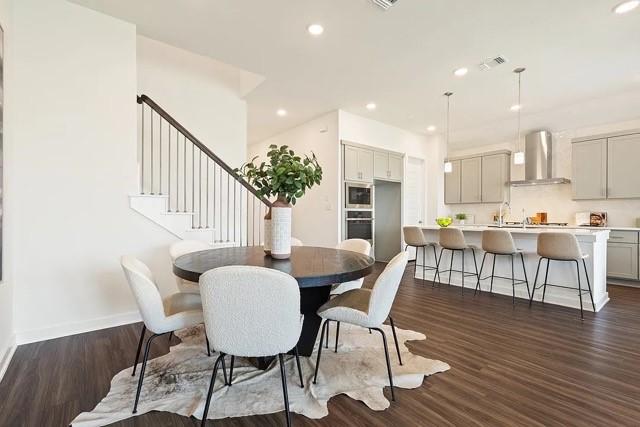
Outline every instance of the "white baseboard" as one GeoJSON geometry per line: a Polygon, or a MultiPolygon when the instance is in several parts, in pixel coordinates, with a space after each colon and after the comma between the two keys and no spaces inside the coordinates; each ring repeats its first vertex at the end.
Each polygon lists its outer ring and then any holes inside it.
{"type": "Polygon", "coordinates": [[[15,338],[14,334],[10,339],[6,348],[5,352],[0,357],[0,382],[1,382],[8,367],[11,361],[17,347],[15,338]]]}
{"type": "Polygon", "coordinates": [[[15,342],[20,345],[78,334],[134,323],[141,321],[141,317],[139,311],[132,311],[99,318],[76,322],[72,322],[60,324],[44,328],[16,332],[15,342]]]}

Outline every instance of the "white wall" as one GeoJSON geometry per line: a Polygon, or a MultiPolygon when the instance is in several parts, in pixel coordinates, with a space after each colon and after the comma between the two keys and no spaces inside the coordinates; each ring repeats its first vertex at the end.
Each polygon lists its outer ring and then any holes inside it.
{"type": "Polygon", "coordinates": [[[166,247],[173,239],[164,231],[129,209],[127,195],[137,190],[136,139],[136,31],[132,25],[60,0],[22,0],[14,3],[12,74],[12,145],[6,179],[8,195],[7,218],[11,218],[9,247],[15,298],[15,328],[19,343],[104,327],[138,319],[137,309],[119,266],[119,256],[130,252],[140,257],[160,274],[163,291],[173,287],[166,247]]]}
{"type": "MultiPolygon", "coordinates": [[[[574,223],[574,216],[577,211],[608,211],[610,225],[617,226],[636,226],[636,218],[640,218],[640,200],[636,199],[622,200],[605,200],[575,201],[571,200],[572,193],[571,184],[566,185],[555,185],[520,187],[511,187],[511,216],[513,220],[521,220],[523,207],[528,216],[534,216],[536,212],[548,211],[548,222],[565,222],[574,223]]],[[[640,129],[640,119],[630,121],[577,129],[571,129],[553,133],[554,143],[554,175],[571,179],[571,139],[576,138],[610,132],[621,131],[632,129],[640,129]]],[[[497,204],[467,204],[465,205],[447,205],[448,210],[452,214],[463,212],[476,215],[475,223],[486,223],[491,221],[498,208],[497,204]]],[[[459,156],[501,149],[507,149],[515,151],[515,142],[508,142],[470,149],[459,149],[451,152],[451,156],[459,156]]],[[[512,165],[512,180],[519,180],[524,179],[524,165],[512,165]]]]}
{"type": "Polygon", "coordinates": [[[339,161],[338,112],[334,111],[269,139],[249,146],[249,159],[259,155],[264,160],[269,144],[288,145],[299,154],[308,154],[313,151],[323,169],[323,180],[320,186],[315,187],[308,191],[304,197],[298,200],[293,212],[292,235],[302,240],[307,245],[324,246],[333,247],[339,242],[338,226],[340,211],[340,194],[337,190],[340,184],[339,161]]]}
{"type": "Polygon", "coordinates": [[[0,380],[5,370],[15,343],[13,319],[13,279],[10,262],[13,258],[13,252],[8,240],[12,237],[11,229],[13,217],[8,214],[7,207],[13,204],[11,191],[6,191],[9,184],[7,175],[12,169],[12,155],[13,141],[12,137],[13,125],[13,67],[8,67],[13,61],[13,32],[9,0],[0,0],[0,24],[4,31],[4,66],[3,122],[3,167],[2,204],[3,208],[2,223],[3,231],[2,250],[3,276],[0,285],[0,380]]]}
{"type": "Polygon", "coordinates": [[[146,94],[189,130],[197,138],[206,145],[224,161],[233,167],[239,166],[246,159],[247,106],[242,97],[262,81],[261,77],[217,61],[141,36],[137,36],[137,81],[139,94],[146,94]]]}

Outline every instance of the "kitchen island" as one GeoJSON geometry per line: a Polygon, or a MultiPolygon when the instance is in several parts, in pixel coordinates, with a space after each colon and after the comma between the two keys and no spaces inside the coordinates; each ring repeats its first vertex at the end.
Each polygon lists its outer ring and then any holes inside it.
{"type": "MultiPolygon", "coordinates": [[[[538,235],[542,232],[567,232],[575,235],[583,253],[589,255],[586,263],[597,312],[609,301],[607,290],[607,241],[609,237],[609,229],[600,229],[533,227],[505,227],[500,228],[511,232],[517,248],[524,252],[524,261],[530,289],[532,290],[539,258],[536,252],[538,235]]],[[[567,286],[575,289],[547,287],[544,303],[555,304],[575,308],[580,308],[575,263],[552,261],[549,271],[548,284],[567,286]]],[[[493,293],[512,296],[511,267],[510,256],[497,256],[495,266],[495,275],[502,278],[494,277],[493,293]]],[[[480,249],[482,232],[489,229],[499,229],[495,226],[467,225],[469,226],[455,226],[463,231],[467,244],[477,247],[476,254],[478,271],[480,269],[484,252],[480,249]]],[[[491,254],[487,254],[480,284],[482,291],[489,291],[491,269],[493,261],[491,254]]],[[[438,243],[439,225],[421,227],[428,241],[438,243]]],[[[470,250],[465,256],[465,272],[475,273],[474,261],[470,250]]],[[[440,271],[449,269],[451,252],[444,250],[440,263],[440,271]]],[[[516,285],[515,298],[528,299],[526,284],[516,285]]],[[[465,286],[471,296],[476,285],[477,280],[475,276],[466,276],[465,286]]],[[[436,266],[436,261],[432,249],[426,248],[425,260],[426,266],[436,266]]],[[[522,264],[518,256],[514,263],[516,280],[523,279],[522,264]]],[[[423,279],[422,263],[423,255],[420,250],[417,259],[416,278],[423,279]]],[[[461,273],[453,271],[451,275],[451,285],[462,286],[461,273]]],[[[461,257],[459,252],[453,260],[453,269],[461,271],[461,257]]],[[[584,310],[593,310],[587,293],[582,296],[584,310]]],[[[544,269],[547,263],[543,261],[538,278],[538,287],[544,282],[544,269]]],[[[580,266],[581,281],[583,290],[588,289],[582,266],[580,266]]],[[[426,280],[434,280],[435,270],[425,270],[426,280]]],[[[449,277],[449,273],[440,273],[440,283],[447,284],[449,277]]],[[[538,289],[533,300],[538,301],[542,300],[542,290],[538,289]]]]}

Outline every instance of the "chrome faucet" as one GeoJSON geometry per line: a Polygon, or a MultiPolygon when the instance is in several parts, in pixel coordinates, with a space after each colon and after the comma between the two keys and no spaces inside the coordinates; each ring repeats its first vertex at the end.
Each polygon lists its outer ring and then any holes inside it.
{"type": "Polygon", "coordinates": [[[527,219],[525,210],[523,207],[522,212],[522,228],[525,229],[526,229],[526,225],[528,220],[527,219]]]}
{"type": "Polygon", "coordinates": [[[508,201],[505,201],[501,203],[499,207],[499,211],[498,226],[501,227],[502,227],[504,223],[503,216],[503,207],[505,206],[510,209],[510,205],[508,201]]]}

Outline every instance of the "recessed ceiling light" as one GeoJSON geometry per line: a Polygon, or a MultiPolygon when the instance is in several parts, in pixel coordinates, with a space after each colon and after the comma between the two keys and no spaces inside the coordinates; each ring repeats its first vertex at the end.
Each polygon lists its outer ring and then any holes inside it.
{"type": "Polygon", "coordinates": [[[366,108],[371,111],[375,110],[377,107],[377,105],[375,103],[371,102],[366,105],[366,108]]]}
{"type": "Polygon", "coordinates": [[[437,128],[435,127],[437,126],[431,125],[427,127],[427,131],[432,132],[434,132],[437,128]]]}
{"type": "Polygon", "coordinates": [[[516,112],[520,110],[521,110],[522,106],[518,104],[515,104],[510,107],[510,109],[511,111],[516,112]]]}
{"type": "Polygon", "coordinates": [[[640,0],[633,0],[629,1],[625,1],[617,5],[613,8],[613,12],[617,14],[624,14],[629,12],[640,6],[640,0]]]}
{"type": "Polygon", "coordinates": [[[276,112],[277,115],[281,117],[283,117],[287,115],[287,111],[284,109],[278,109],[276,112]]]}
{"type": "Polygon", "coordinates": [[[468,69],[464,67],[463,67],[455,70],[454,71],[454,75],[458,77],[460,77],[464,76],[468,73],[468,69]]]}
{"type": "Polygon", "coordinates": [[[307,29],[310,34],[316,36],[317,36],[321,35],[324,31],[324,29],[322,25],[318,24],[310,24],[307,29]]]}

